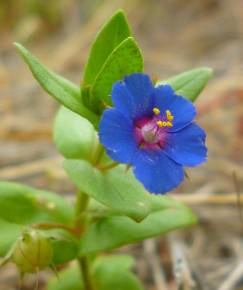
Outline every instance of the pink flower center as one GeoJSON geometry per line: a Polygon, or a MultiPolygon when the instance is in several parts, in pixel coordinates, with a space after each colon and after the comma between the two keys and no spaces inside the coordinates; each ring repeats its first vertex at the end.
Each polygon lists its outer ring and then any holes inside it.
{"type": "Polygon", "coordinates": [[[135,125],[135,136],[139,146],[142,148],[151,150],[162,149],[165,147],[166,143],[167,135],[167,131],[168,127],[172,127],[172,121],[174,117],[172,116],[170,111],[166,110],[166,115],[162,116],[161,117],[159,109],[155,108],[153,110],[154,114],[155,115],[150,118],[143,118],[137,121],[135,125]]]}

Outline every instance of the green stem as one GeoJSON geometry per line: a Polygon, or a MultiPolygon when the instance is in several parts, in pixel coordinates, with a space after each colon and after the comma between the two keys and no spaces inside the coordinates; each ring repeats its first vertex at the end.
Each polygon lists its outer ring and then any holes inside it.
{"type": "Polygon", "coordinates": [[[76,208],[76,216],[78,216],[83,213],[84,213],[88,205],[89,200],[89,196],[87,194],[80,192],[77,193],[76,208]]]}
{"type": "MultiPolygon", "coordinates": [[[[76,236],[79,240],[81,238],[83,233],[84,233],[86,227],[87,219],[86,211],[88,204],[89,200],[89,196],[87,194],[80,192],[77,193],[76,210],[76,217],[75,226],[76,236]]],[[[90,267],[88,257],[81,257],[83,258],[78,258],[79,265],[83,280],[85,290],[95,290],[93,286],[90,270],[90,267]]]]}
{"type": "Polygon", "coordinates": [[[100,161],[103,155],[105,149],[104,148],[102,144],[100,143],[99,142],[96,150],[96,151],[92,160],[93,165],[95,165],[99,164],[100,161]]]}
{"type": "MultiPolygon", "coordinates": [[[[89,196],[87,194],[80,192],[77,193],[76,208],[75,233],[76,237],[80,240],[82,236],[88,225],[87,215],[87,211],[86,211],[88,204],[89,200],[89,196]]],[[[85,257],[78,258],[78,260],[83,279],[84,287],[85,290],[96,290],[92,281],[92,277],[90,271],[90,265],[89,260],[87,256],[83,256],[85,257]]],[[[100,162],[102,158],[104,151],[104,147],[99,143],[92,159],[92,164],[95,166],[99,165],[100,162]]],[[[103,169],[107,170],[112,168],[118,164],[110,164],[103,169]]]]}
{"type": "Polygon", "coordinates": [[[83,278],[84,288],[86,290],[95,290],[91,277],[90,271],[90,267],[88,257],[83,257],[78,259],[80,268],[82,273],[83,278]]]}
{"type": "Polygon", "coordinates": [[[106,165],[101,166],[103,165],[101,165],[99,166],[98,164],[97,168],[102,171],[103,171],[103,172],[111,169],[119,165],[120,164],[116,162],[112,162],[106,165]]]}
{"type": "Polygon", "coordinates": [[[89,201],[89,197],[87,194],[80,192],[77,193],[76,208],[76,215],[75,226],[76,234],[77,238],[80,238],[85,229],[86,217],[86,212],[85,214],[89,201]]]}

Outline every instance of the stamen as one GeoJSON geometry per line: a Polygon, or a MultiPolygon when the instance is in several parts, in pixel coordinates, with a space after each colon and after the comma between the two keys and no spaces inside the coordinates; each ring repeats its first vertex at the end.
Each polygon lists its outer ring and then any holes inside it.
{"type": "Polygon", "coordinates": [[[173,121],[174,117],[173,115],[172,115],[170,110],[166,110],[166,114],[168,121],[173,121]]]}
{"type": "MultiPolygon", "coordinates": [[[[172,120],[173,122],[174,116],[172,115],[170,110],[166,110],[166,120],[158,120],[156,123],[159,128],[166,127],[173,127],[172,120]]],[[[156,115],[161,113],[159,109],[155,107],[154,109],[153,107],[153,111],[156,115]]]]}
{"type": "Polygon", "coordinates": [[[155,108],[154,106],[153,111],[155,115],[159,115],[160,114],[160,110],[156,107],[155,108]]]}
{"type": "Polygon", "coordinates": [[[158,126],[158,127],[162,128],[163,127],[172,127],[173,126],[171,122],[169,121],[162,121],[160,120],[156,122],[158,126]]]}

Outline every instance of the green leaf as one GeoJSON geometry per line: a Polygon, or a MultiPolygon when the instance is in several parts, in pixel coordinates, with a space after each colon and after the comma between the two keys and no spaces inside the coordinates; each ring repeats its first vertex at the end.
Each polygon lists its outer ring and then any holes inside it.
{"type": "Polygon", "coordinates": [[[50,230],[44,231],[46,236],[48,236],[52,238],[53,253],[53,263],[58,265],[59,264],[63,264],[68,262],[76,258],[78,254],[78,243],[71,234],[64,230],[56,229],[54,230],[50,230]]]}
{"type": "Polygon", "coordinates": [[[25,48],[21,44],[15,43],[15,45],[18,51],[28,65],[33,75],[45,91],[66,107],[87,119],[96,127],[98,126],[98,122],[99,120],[98,116],[86,108],[83,104],[81,99],[79,87],[73,84],[67,80],[48,69],[38,61],[38,59],[34,56],[25,48]]]}
{"type": "Polygon", "coordinates": [[[82,276],[79,268],[78,265],[74,265],[76,266],[71,266],[66,269],[63,270],[58,273],[58,278],[54,277],[49,280],[47,284],[47,290],[86,290],[83,285],[82,276]]]}
{"type": "Polygon", "coordinates": [[[108,256],[106,257],[101,257],[95,262],[94,269],[94,279],[96,282],[97,288],[101,290],[114,290],[112,289],[121,290],[140,290],[144,289],[141,283],[138,279],[133,273],[128,270],[133,263],[131,257],[127,256],[108,256]]]}
{"type": "Polygon", "coordinates": [[[213,73],[211,68],[198,68],[196,69],[190,70],[183,73],[175,76],[169,79],[164,82],[160,82],[156,84],[158,85],[166,83],[170,84],[177,94],[182,96],[190,100],[191,101],[195,101],[195,100],[204,88],[212,76],[213,73]]]}
{"type": "Polygon", "coordinates": [[[83,159],[90,160],[93,154],[98,142],[97,134],[93,127],[88,120],[75,113],[64,107],[61,107],[59,110],[55,119],[54,128],[54,141],[60,153],[65,157],[71,159],[83,159]]]}
{"type": "Polygon", "coordinates": [[[21,226],[16,224],[10,223],[2,219],[0,219],[0,257],[4,257],[8,252],[12,246],[17,240],[21,233],[21,226]]]}
{"type": "Polygon", "coordinates": [[[171,199],[171,206],[166,209],[152,213],[145,219],[142,222],[138,223],[127,217],[117,216],[113,216],[102,218],[92,225],[82,238],[80,245],[80,256],[120,247],[128,244],[133,243],[149,238],[164,234],[173,230],[190,226],[196,223],[196,218],[190,209],[177,203],[171,199]]]}
{"type": "Polygon", "coordinates": [[[117,269],[117,268],[125,270],[130,270],[135,264],[134,258],[132,256],[125,254],[118,254],[120,255],[115,255],[99,256],[95,261],[93,267],[93,271],[95,272],[101,268],[102,268],[103,265],[106,266],[117,269]]]}
{"type": "MultiPolygon", "coordinates": [[[[97,289],[102,290],[142,290],[143,288],[141,284],[133,273],[129,271],[130,268],[133,263],[133,258],[124,255],[116,256],[101,257],[97,259],[92,267],[92,275],[97,289]]],[[[47,286],[47,290],[80,290],[84,289],[81,274],[77,264],[72,267],[59,272],[59,279],[55,278],[51,278],[47,286]]]]}
{"type": "Polygon", "coordinates": [[[156,197],[152,198],[150,194],[146,192],[144,188],[134,177],[130,171],[126,172],[126,166],[120,166],[105,173],[105,174],[95,168],[89,163],[83,160],[65,160],[64,167],[69,177],[81,191],[87,194],[101,203],[111,208],[116,214],[126,215],[137,221],[140,221],[144,218],[151,212],[167,206],[165,199],[161,200],[156,199],[156,197]]]}
{"type": "Polygon", "coordinates": [[[97,75],[101,69],[106,60],[113,50],[125,39],[130,36],[130,31],[128,23],[123,11],[122,10],[118,10],[104,25],[98,33],[91,47],[87,63],[85,67],[84,75],[83,80],[83,86],[86,87],[92,86],[93,83],[97,75]]]}
{"type": "Polygon", "coordinates": [[[132,73],[139,72],[143,72],[143,60],[140,49],[132,37],[128,37],[117,46],[109,56],[103,66],[96,78],[93,85],[91,89],[91,106],[97,110],[102,110],[102,106],[104,109],[104,103],[110,105],[111,105],[111,97],[110,97],[112,86],[116,81],[123,79],[125,75],[128,75],[132,73]]]}
{"type": "Polygon", "coordinates": [[[20,184],[7,182],[0,182],[0,218],[12,223],[21,224],[27,225],[27,224],[40,222],[47,221],[57,222],[67,224],[71,224],[73,220],[74,216],[74,210],[72,206],[66,200],[59,196],[54,193],[34,189],[20,184]]]}

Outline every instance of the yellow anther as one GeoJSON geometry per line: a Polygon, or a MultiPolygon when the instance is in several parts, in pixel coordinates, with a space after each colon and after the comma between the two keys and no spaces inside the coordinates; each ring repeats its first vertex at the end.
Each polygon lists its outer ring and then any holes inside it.
{"type": "Polygon", "coordinates": [[[155,115],[159,115],[160,114],[160,110],[156,107],[155,108],[154,106],[153,111],[155,115]]]}
{"type": "Polygon", "coordinates": [[[169,121],[164,121],[158,120],[160,121],[157,121],[158,128],[159,126],[160,128],[163,127],[172,127],[173,126],[171,122],[169,121]]]}
{"type": "Polygon", "coordinates": [[[172,121],[174,118],[174,116],[172,115],[170,110],[166,110],[166,114],[168,121],[172,121]]]}

